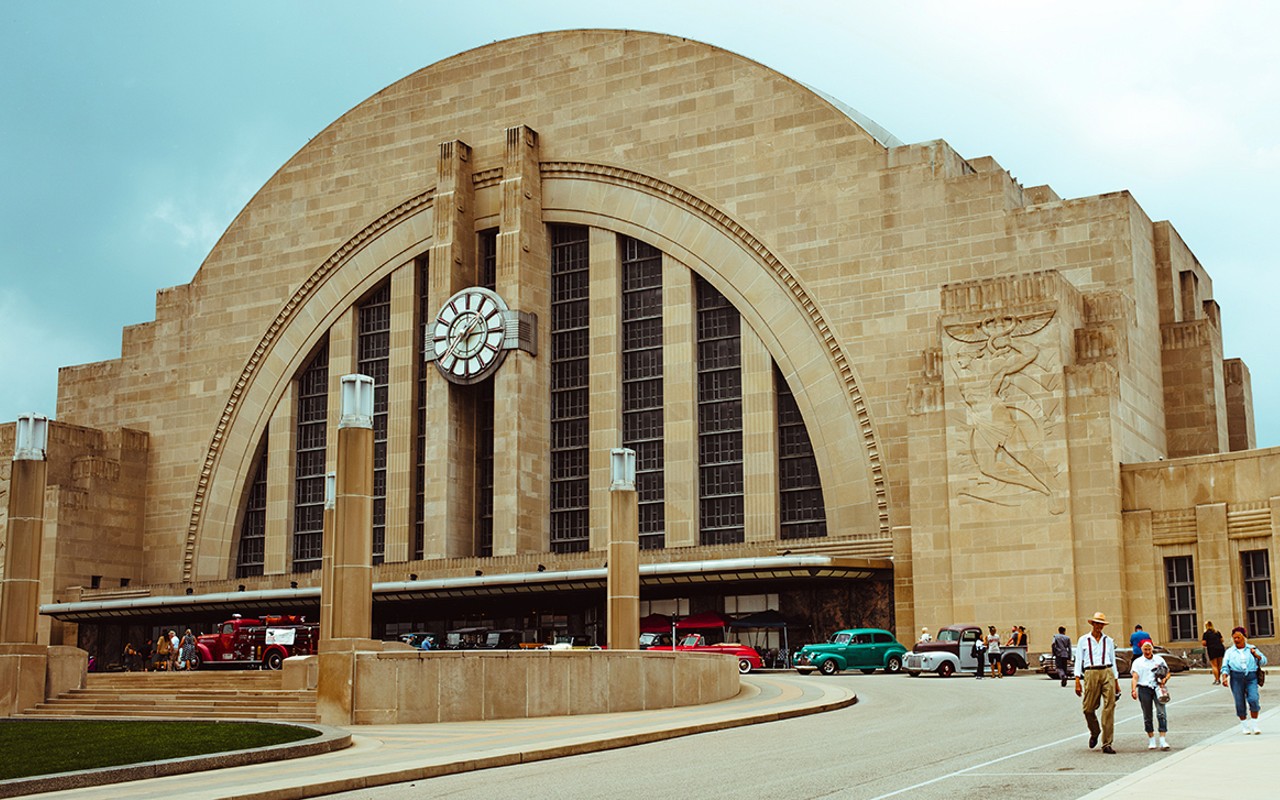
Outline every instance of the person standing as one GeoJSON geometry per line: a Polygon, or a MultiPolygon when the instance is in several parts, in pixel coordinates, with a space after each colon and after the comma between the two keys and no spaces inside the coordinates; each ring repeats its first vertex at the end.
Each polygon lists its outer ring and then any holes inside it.
{"type": "Polygon", "coordinates": [[[1072,643],[1063,626],[1059,626],[1058,631],[1052,642],[1051,651],[1055,662],[1055,666],[1061,682],[1061,686],[1065,688],[1068,677],[1068,668],[1071,657],[1072,643]]]}
{"type": "Polygon", "coordinates": [[[1241,725],[1241,732],[1245,734],[1260,734],[1257,720],[1260,709],[1258,689],[1258,669],[1267,663],[1266,655],[1248,643],[1246,629],[1238,626],[1232,629],[1233,647],[1227,648],[1224,655],[1221,676],[1222,683],[1231,688],[1235,703],[1236,713],[1241,725]],[[1251,718],[1246,722],[1246,702],[1251,718]]]}
{"type": "Polygon", "coordinates": [[[1089,621],[1092,630],[1080,638],[1076,647],[1075,693],[1082,698],[1082,709],[1090,732],[1089,749],[1096,747],[1101,736],[1103,753],[1116,754],[1113,747],[1115,707],[1120,691],[1114,641],[1103,632],[1108,622],[1104,613],[1099,610],[1089,621]],[[1096,713],[1100,704],[1102,708],[1101,724],[1096,713]]]}
{"type": "Polygon", "coordinates": [[[1131,696],[1139,701],[1142,709],[1145,729],[1149,740],[1148,749],[1170,750],[1167,740],[1167,722],[1166,703],[1158,702],[1158,694],[1166,685],[1170,674],[1167,664],[1161,655],[1155,654],[1151,638],[1141,642],[1141,656],[1134,659],[1131,665],[1131,696]],[[1159,735],[1158,746],[1153,727],[1152,714],[1155,705],[1159,735]]]}
{"type": "Polygon", "coordinates": [[[183,664],[183,669],[190,671],[196,669],[196,640],[190,628],[187,628],[180,643],[181,650],[180,659],[183,664]]]}
{"type": "Polygon", "coordinates": [[[1000,668],[1001,639],[994,625],[988,627],[987,646],[987,656],[990,666],[992,677],[1002,677],[1002,672],[1000,668]]]}
{"type": "Polygon", "coordinates": [[[986,669],[985,656],[986,658],[987,642],[983,638],[979,630],[979,635],[974,639],[972,647],[972,654],[976,660],[975,669],[975,676],[977,680],[981,680],[986,669]]]}
{"type": "Polygon", "coordinates": [[[171,648],[170,637],[162,631],[157,641],[157,645],[155,657],[155,669],[158,671],[164,671],[168,669],[169,665],[171,648]]]}
{"type": "Polygon", "coordinates": [[[169,662],[168,669],[170,672],[177,671],[180,655],[180,641],[174,630],[169,630],[168,635],[170,641],[169,662]]]}
{"type": "Polygon", "coordinates": [[[1205,650],[1205,656],[1214,678],[1214,684],[1219,685],[1222,681],[1222,662],[1225,652],[1224,640],[1222,634],[1214,628],[1212,621],[1207,621],[1205,630],[1200,641],[1205,650]]]}
{"type": "Polygon", "coordinates": [[[1143,630],[1141,625],[1135,625],[1134,631],[1130,637],[1130,643],[1134,659],[1138,658],[1142,652],[1142,642],[1151,640],[1150,635],[1143,630]]]}
{"type": "Polygon", "coordinates": [[[927,627],[922,627],[919,641],[924,643],[930,642],[932,638],[927,627]]]}

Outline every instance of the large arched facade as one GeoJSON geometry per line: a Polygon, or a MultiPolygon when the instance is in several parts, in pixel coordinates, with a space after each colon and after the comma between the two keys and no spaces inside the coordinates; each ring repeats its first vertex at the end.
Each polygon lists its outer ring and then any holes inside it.
{"type": "Polygon", "coordinates": [[[434,64],[387,87],[321,131],[274,175],[234,220],[190,283],[159,292],[155,321],[125,330],[121,359],[63,370],[50,475],[60,494],[53,576],[45,589],[51,641],[128,636],[127,627],[210,621],[230,612],[316,608],[325,475],[334,469],[339,375],[362,372],[375,378],[374,635],[472,624],[516,628],[529,637],[601,633],[609,449],[623,444],[638,451],[644,611],[683,614],[777,609],[815,637],[852,623],[894,627],[905,642],[916,625],[968,620],[1025,624],[1037,635],[1106,607],[1122,621],[1168,618],[1172,639],[1186,633],[1191,595],[1215,618],[1264,612],[1236,590],[1268,584],[1273,531],[1256,523],[1280,487],[1249,477],[1277,456],[1252,447],[1247,368],[1224,356],[1209,276],[1168,223],[1151,221],[1126,192],[1064,201],[1048,186],[1023,187],[991,158],[965,159],[941,141],[905,145],[838,102],[750,60],[696,41],[631,31],[563,31],[498,42],[434,64]],[[437,317],[454,318],[456,296],[507,306],[493,371],[427,345],[437,317]],[[1165,496],[1143,463],[1211,459],[1214,486],[1202,497],[1165,496]],[[1248,562],[1222,556],[1225,536],[1248,562]]]}

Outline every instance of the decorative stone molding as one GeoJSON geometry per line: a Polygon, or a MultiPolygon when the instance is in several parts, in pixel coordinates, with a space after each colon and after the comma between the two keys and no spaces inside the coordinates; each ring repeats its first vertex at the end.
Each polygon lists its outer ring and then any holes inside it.
{"type": "Polygon", "coordinates": [[[196,548],[212,475],[222,450],[223,441],[238,412],[241,399],[263,361],[283,331],[312,294],[333,274],[369,243],[407,217],[434,202],[433,186],[386,212],[344,243],[307,277],[282,307],[261,338],[233,386],[210,440],[197,481],[184,545],[182,575],[185,582],[194,578],[196,548]]]}

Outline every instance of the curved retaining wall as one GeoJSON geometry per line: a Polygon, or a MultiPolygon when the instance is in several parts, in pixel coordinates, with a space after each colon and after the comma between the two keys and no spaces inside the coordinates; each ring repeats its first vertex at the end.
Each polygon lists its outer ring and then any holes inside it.
{"type": "MultiPolygon", "coordinates": [[[[355,653],[355,673],[352,689],[352,722],[356,724],[422,723],[587,714],[665,708],[714,702],[733,697],[741,690],[736,658],[715,654],[605,650],[428,652],[392,650],[355,653]]],[[[295,666],[289,663],[305,659],[288,659],[286,669],[295,666]]]]}

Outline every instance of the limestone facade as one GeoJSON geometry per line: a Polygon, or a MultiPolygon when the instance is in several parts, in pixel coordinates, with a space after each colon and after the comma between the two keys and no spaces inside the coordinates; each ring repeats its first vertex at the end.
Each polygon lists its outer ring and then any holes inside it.
{"type": "MultiPolygon", "coordinates": [[[[703,605],[768,591],[819,635],[855,622],[893,626],[908,644],[915,629],[961,621],[1027,625],[1036,649],[1060,623],[1075,631],[1096,610],[1155,631],[1167,626],[1165,552],[1192,554],[1197,604],[1221,627],[1246,611],[1236,543],[1271,552],[1279,521],[1280,451],[1255,451],[1247,366],[1226,357],[1210,277],[1169,223],[1151,220],[1127,192],[1064,200],[1047,186],[1024,187],[991,157],[964,158],[942,140],[904,145],[846,108],[763,66],[703,43],[632,31],[573,31],[527,36],[456,55],[393,84],[341,117],[289,160],[234,220],[190,283],[158,292],[155,321],[125,328],[120,359],[63,369],[50,454],[45,597],[54,602],[314,585],[319,573],[297,569],[317,474],[334,470],[339,377],[372,364],[383,373],[374,583],[599,567],[609,544],[608,450],[633,439],[635,420],[646,419],[651,478],[642,477],[639,517],[661,521],[639,553],[642,565],[821,554],[874,572],[866,586],[807,583],[793,576],[695,590],[703,605]],[[470,384],[451,382],[423,358],[423,338],[450,296],[487,283],[529,328],[494,373],[470,384]],[[242,543],[249,515],[261,516],[261,561],[245,572],[242,543]],[[657,371],[634,372],[644,338],[626,326],[650,319],[657,371]],[[715,462],[720,433],[735,436],[737,457],[715,462]],[[657,296],[628,293],[642,274],[656,275],[657,296]],[[330,389],[307,393],[322,355],[330,389]],[[795,454],[811,463],[821,488],[806,487],[795,454]],[[1213,491],[1173,493],[1169,475],[1213,491]],[[627,404],[649,399],[649,417],[627,404]]],[[[45,622],[45,633],[58,643],[73,630],[45,622]]],[[[678,601],[680,589],[640,590],[678,601]]]]}

